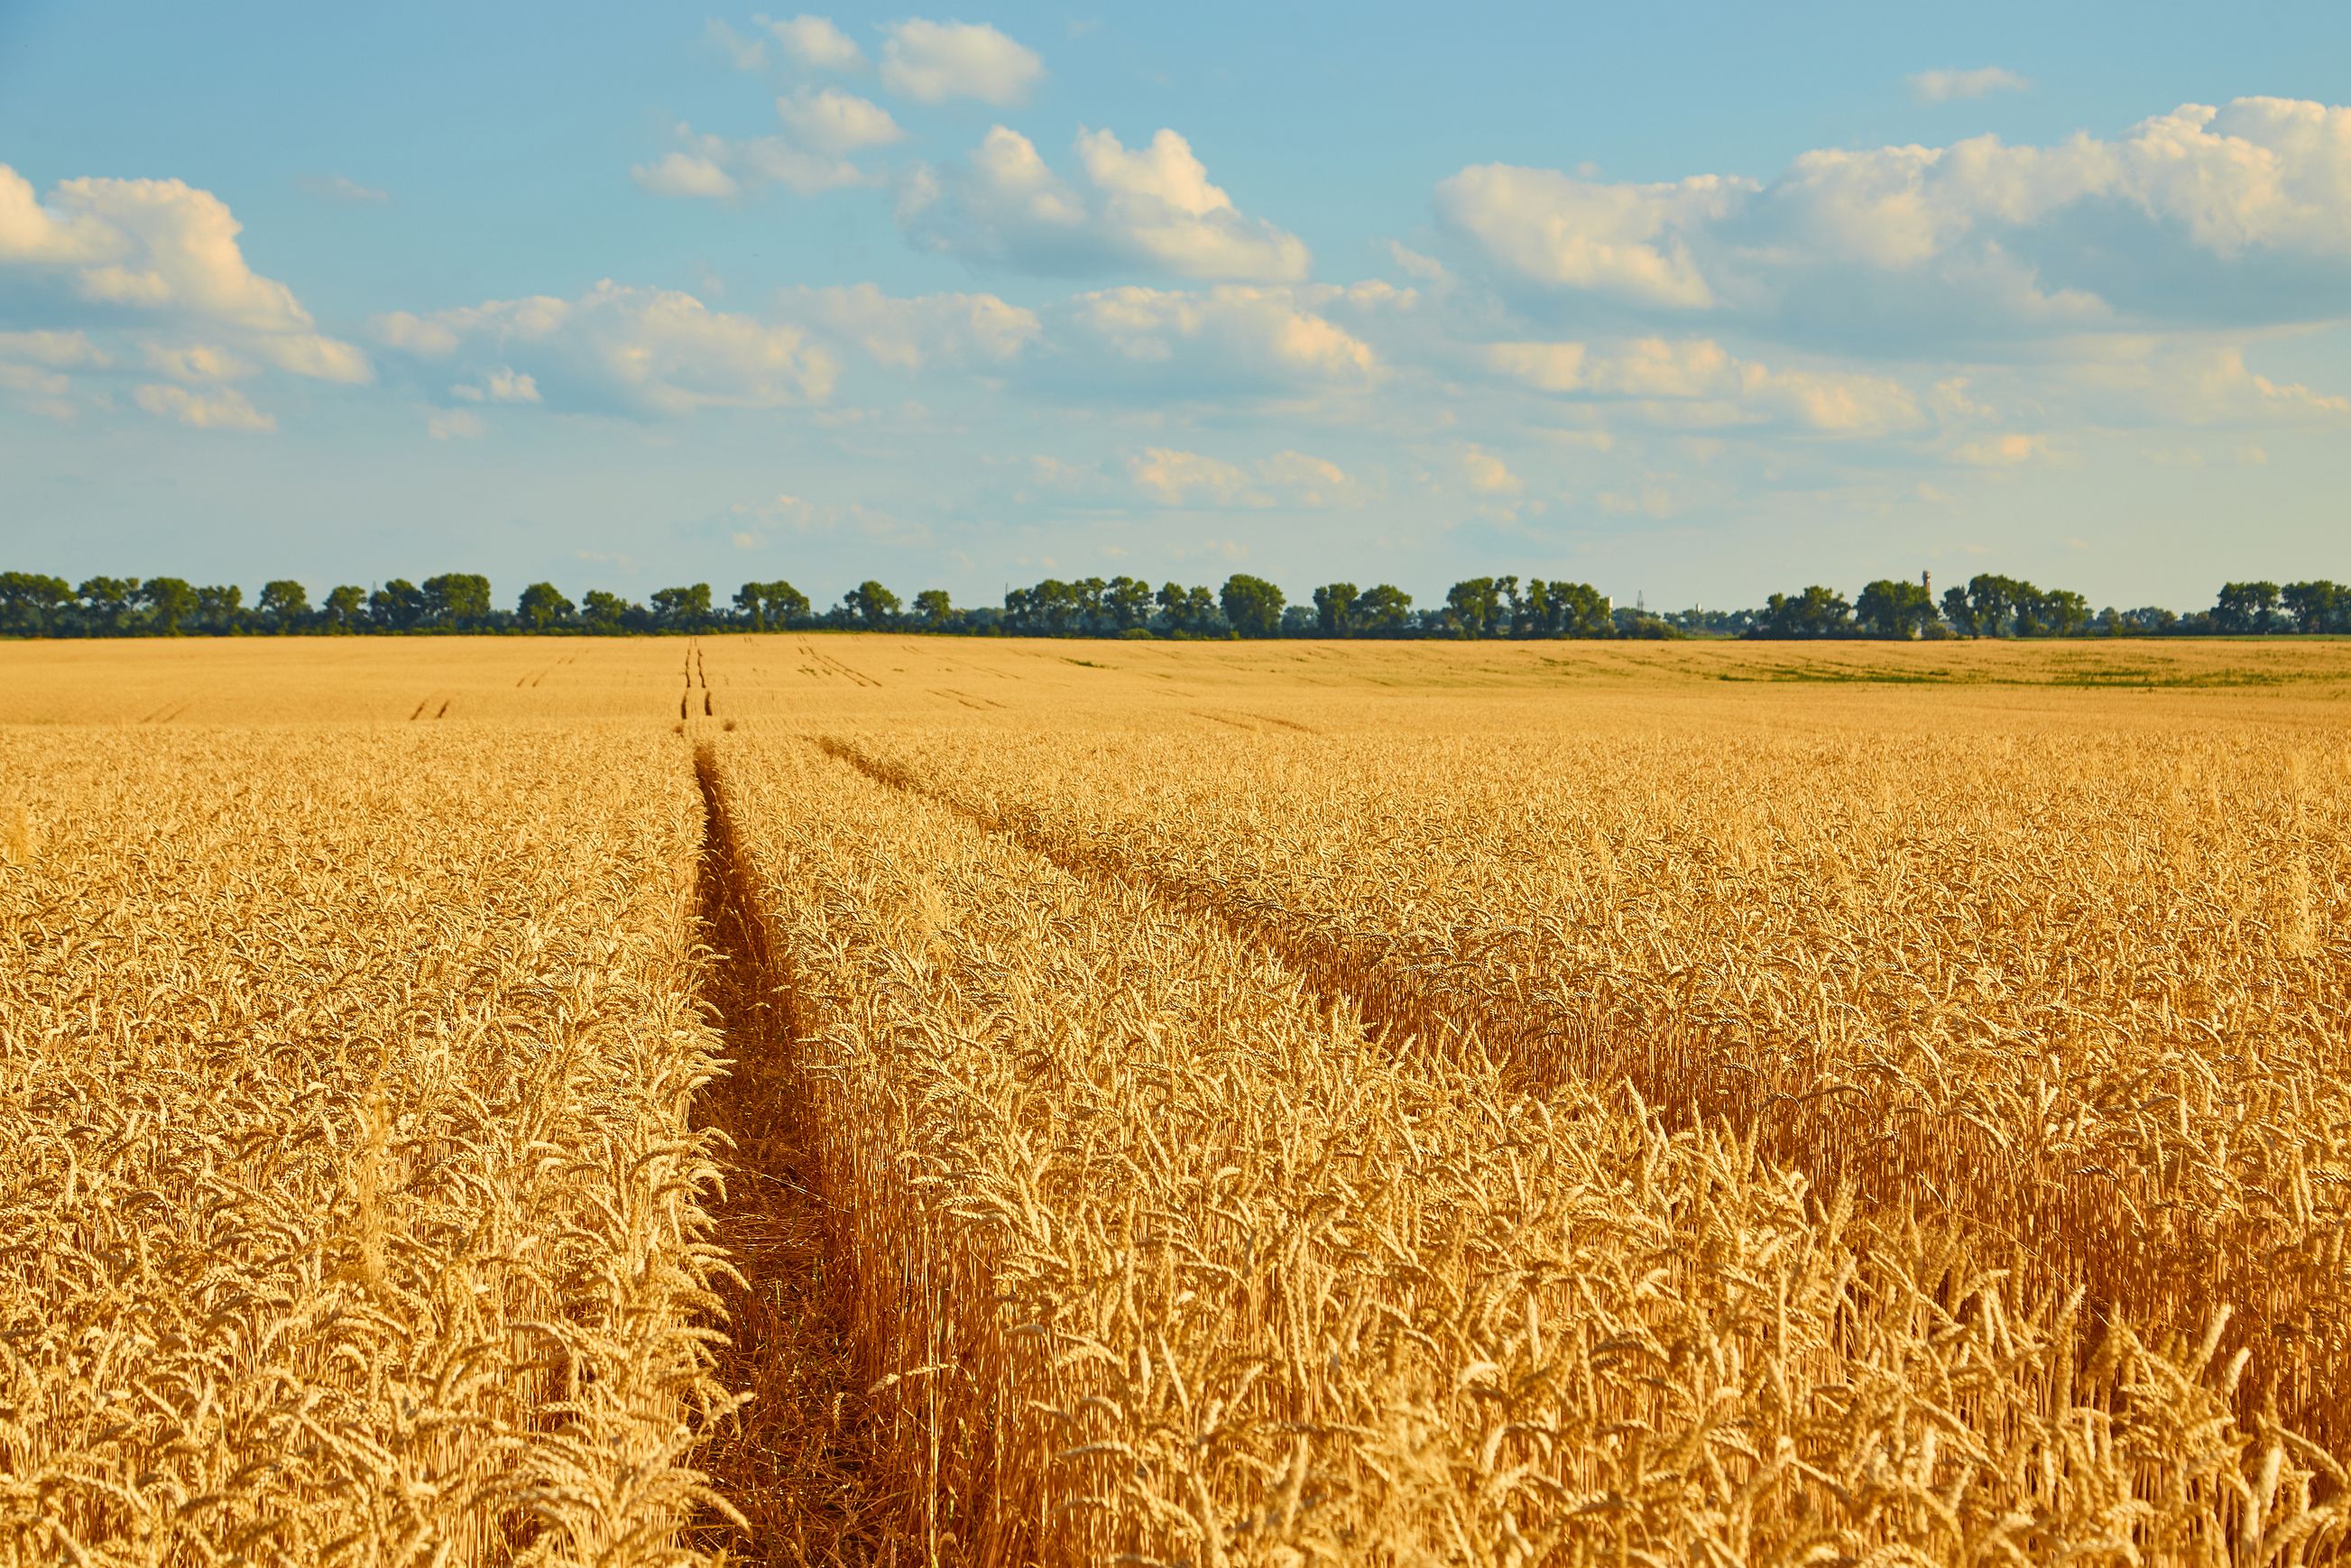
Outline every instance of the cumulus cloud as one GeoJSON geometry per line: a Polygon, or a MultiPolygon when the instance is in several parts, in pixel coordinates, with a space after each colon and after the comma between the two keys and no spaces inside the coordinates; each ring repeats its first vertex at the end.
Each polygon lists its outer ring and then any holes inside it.
{"type": "Polygon", "coordinates": [[[1260,462],[1258,472],[1264,482],[1300,506],[1316,507],[1333,505],[1351,497],[1356,488],[1353,479],[1339,465],[1328,460],[1293,450],[1283,450],[1260,462]]]}
{"type": "Polygon", "coordinates": [[[655,194],[676,197],[726,198],[734,195],[738,188],[735,178],[713,158],[683,152],[673,152],[656,162],[634,166],[630,173],[639,186],[655,194]]]}
{"type": "Polygon", "coordinates": [[[967,98],[1000,107],[1022,103],[1046,73],[1038,55],[994,27],[985,25],[910,19],[892,25],[884,40],[880,75],[883,84],[892,93],[933,105],[955,98],[967,98]]]}
{"type": "Polygon", "coordinates": [[[110,363],[110,357],[84,332],[77,330],[35,330],[27,331],[0,331],[0,359],[31,362],[56,369],[97,368],[110,363]]]}
{"type": "Polygon", "coordinates": [[[1595,348],[1581,341],[1523,341],[1489,344],[1483,352],[1487,368],[1511,381],[1543,392],[1630,400],[1668,423],[1780,423],[1830,435],[1865,438],[1918,428],[1927,422],[1917,395],[1890,378],[1843,371],[1775,371],[1760,362],[1737,357],[1713,339],[1641,338],[1595,348]]]}
{"type": "Polygon", "coordinates": [[[606,279],[575,300],[537,296],[420,315],[397,312],[377,319],[377,335],[386,346],[428,360],[475,358],[481,367],[473,379],[486,393],[502,370],[514,392],[526,383],[549,408],[674,417],[712,407],[770,408],[822,402],[831,392],[834,361],[799,328],[710,309],[700,300],[682,292],[623,286],[606,279]]]}
{"type": "Polygon", "coordinates": [[[801,65],[816,68],[838,71],[855,69],[863,64],[863,56],[858,46],[828,17],[804,14],[781,22],[761,18],[762,26],[774,37],[785,54],[801,65]]]}
{"type": "Polygon", "coordinates": [[[1037,314],[989,294],[950,293],[908,298],[889,296],[871,283],[855,286],[788,290],[780,298],[784,315],[817,326],[832,336],[858,347],[878,365],[914,371],[935,361],[988,367],[1008,364],[1041,336],[1042,328],[1037,314]]]}
{"type": "Polygon", "coordinates": [[[1293,450],[1280,451],[1246,469],[1233,463],[1187,450],[1154,446],[1130,456],[1127,465],[1130,479],[1146,497],[1174,507],[1204,504],[1247,508],[1317,508],[1334,505],[1353,496],[1354,482],[1334,463],[1293,450]]]}
{"type": "Polygon", "coordinates": [[[477,383],[461,383],[450,388],[451,395],[462,401],[474,402],[513,403],[538,403],[543,402],[534,377],[505,366],[496,366],[486,371],[477,383]]]}
{"type": "Polygon", "coordinates": [[[825,145],[810,145],[782,134],[736,140],[695,132],[689,124],[679,124],[674,132],[681,146],[659,160],[632,167],[631,178],[648,193],[667,197],[726,200],[755,187],[778,184],[801,196],[878,183],[878,177],[842,154],[900,134],[885,111],[853,96],[829,91],[778,99],[778,114],[799,123],[825,145]]]}
{"type": "Polygon", "coordinates": [[[966,164],[943,168],[918,166],[902,185],[898,215],[910,238],[920,246],[968,260],[1045,274],[1080,275],[1116,267],[1140,267],[1170,276],[1198,279],[1295,280],[1306,277],[1311,258],[1304,243],[1270,223],[1240,214],[1226,192],[1213,183],[1187,141],[1173,130],[1162,129],[1147,145],[1129,150],[1111,131],[1081,131],[1076,144],[1081,173],[1075,183],[1053,172],[1027,137],[1000,125],[991,129],[966,164]]]}
{"type": "Polygon", "coordinates": [[[481,439],[486,433],[486,424],[480,415],[470,411],[436,409],[426,412],[426,434],[434,440],[462,440],[481,439]]]}
{"type": "Polygon", "coordinates": [[[1485,164],[1463,170],[1437,188],[1437,214],[1502,277],[1539,296],[1594,298],[1656,313],[1712,312],[1792,338],[1913,349],[1938,338],[1983,340],[2167,323],[2282,324],[2351,314],[2351,108],[2252,97],[2219,108],[2191,104],[2143,121],[2116,140],[2079,136],[2050,146],[2011,145],[1989,135],[1949,144],[1806,152],[1768,183],[1705,175],[1668,183],[1610,183],[1548,170],[1485,164]]]}
{"type": "Polygon", "coordinates": [[[255,373],[256,366],[220,347],[204,344],[170,345],[152,342],[142,345],[145,361],[150,370],[183,382],[200,383],[242,379],[255,373]]]}
{"type": "Polygon", "coordinates": [[[289,287],[251,270],[236,240],[242,227],[217,196],[177,180],[71,179],[54,186],[47,203],[39,202],[29,181],[8,165],[0,164],[0,275],[16,274],[87,314],[126,321],[171,321],[212,332],[235,334],[246,350],[295,374],[332,382],[364,382],[372,373],[365,356],[352,345],[321,336],[289,287]]]}
{"type": "Polygon", "coordinates": [[[2011,468],[2047,457],[2051,452],[2045,436],[2023,433],[2006,433],[1964,442],[1952,448],[1952,457],[1959,464],[1970,466],[1991,468],[2011,468]]]}
{"type": "Polygon", "coordinates": [[[1502,458],[1478,444],[1472,444],[1463,447],[1458,455],[1463,475],[1473,491],[1489,497],[1516,497],[1524,491],[1524,481],[1509,467],[1502,458]]]}
{"type": "Polygon", "coordinates": [[[1980,98],[1998,91],[2025,91],[2031,85],[2025,77],[2000,67],[1985,67],[1970,69],[1931,69],[1913,74],[1907,79],[1912,94],[1919,102],[1933,103],[1980,98]]]}
{"type": "Polygon", "coordinates": [[[1225,286],[1196,293],[1129,287],[1081,294],[1054,313],[1050,333],[1059,356],[1040,361],[1040,375],[1081,385],[1126,385],[1157,397],[1271,396],[1367,391],[1382,377],[1381,362],[1369,343],[1332,319],[1333,311],[1361,301],[1362,293],[1326,285],[1299,288],[1225,286]]]}
{"type": "Polygon", "coordinates": [[[1170,505],[1182,505],[1196,498],[1228,503],[1238,497],[1247,486],[1247,476],[1234,465],[1194,452],[1151,446],[1129,459],[1129,476],[1139,489],[1170,505]]]}
{"type": "Polygon", "coordinates": [[[256,409],[242,393],[227,386],[203,392],[176,385],[152,383],[138,386],[133,400],[146,412],[197,429],[265,433],[277,429],[275,418],[256,409]]]}
{"type": "Polygon", "coordinates": [[[1715,293],[1692,253],[1691,235],[1732,213],[1751,185],[1707,175],[1671,184],[1606,184],[1552,171],[1490,164],[1467,168],[1438,185],[1436,197],[1438,214],[1507,269],[1536,284],[1615,296],[1635,303],[1676,309],[1701,309],[1715,304],[1715,293]]]}
{"type": "Polygon", "coordinates": [[[777,100],[778,114],[800,144],[820,152],[841,155],[901,141],[904,133],[885,109],[856,95],[828,88],[812,93],[805,89],[777,100]]]}
{"type": "Polygon", "coordinates": [[[2169,424],[2271,427],[2351,423],[2351,399],[2297,382],[2277,381],[2250,367],[2242,345],[2191,340],[2181,342],[2131,338],[2109,345],[2111,351],[2058,367],[2057,385],[2081,393],[2084,415],[2103,423],[2150,423],[2169,424]]]}

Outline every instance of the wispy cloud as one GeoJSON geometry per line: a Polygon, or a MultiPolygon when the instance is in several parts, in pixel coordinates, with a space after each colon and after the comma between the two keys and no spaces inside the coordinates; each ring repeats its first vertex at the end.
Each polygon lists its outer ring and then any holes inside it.
{"type": "Polygon", "coordinates": [[[1993,92],[2027,90],[2032,84],[2025,77],[2003,68],[1988,66],[1970,69],[1931,69],[1913,74],[1907,79],[1913,97],[1923,103],[1934,103],[1982,98],[1993,92]]]}
{"type": "Polygon", "coordinates": [[[298,183],[305,193],[319,200],[343,204],[360,205],[381,205],[391,200],[388,191],[364,184],[340,173],[334,174],[304,176],[298,183]]]}

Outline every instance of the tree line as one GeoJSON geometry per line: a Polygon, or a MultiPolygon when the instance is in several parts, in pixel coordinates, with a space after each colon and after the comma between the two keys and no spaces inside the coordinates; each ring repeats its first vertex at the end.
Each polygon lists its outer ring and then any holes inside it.
{"type": "Polygon", "coordinates": [[[1773,593],[1761,609],[1660,612],[1618,606],[1591,584],[1510,575],[1467,579],[1451,586],[1442,602],[1416,608],[1413,596],[1391,584],[1324,583],[1308,602],[1293,602],[1270,580],[1235,573],[1219,589],[1123,577],[1048,580],[1008,591],[1001,606],[957,607],[945,590],[923,590],[910,602],[870,579],[823,609],[788,581],[746,582],[723,604],[707,583],[663,588],[641,601],[590,589],[576,602],[550,582],[529,584],[509,610],[496,603],[488,578],[468,572],[335,588],[315,604],[301,582],[269,580],[249,606],[237,585],[194,585],[180,578],[91,578],[76,586],[53,574],[0,571],[0,636],[77,637],[272,634],[559,633],[622,634],[831,629],[1086,638],[1665,638],[1702,635],[1777,639],[2351,633],[2351,588],[2327,581],[2225,583],[2211,609],[2180,614],[2160,607],[2092,612],[2083,594],[1985,573],[1935,596],[1928,580],[1876,580],[1853,598],[1818,584],[1793,594],[1773,593]]]}

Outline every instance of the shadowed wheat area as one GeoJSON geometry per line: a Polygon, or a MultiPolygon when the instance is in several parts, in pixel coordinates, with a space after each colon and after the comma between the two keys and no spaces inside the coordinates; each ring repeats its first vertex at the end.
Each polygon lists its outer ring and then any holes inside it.
{"type": "Polygon", "coordinates": [[[746,1401],[713,1437],[704,1459],[716,1486],[742,1515],[742,1525],[709,1514],[694,1531],[696,1543],[730,1562],[806,1568],[899,1561],[891,1524],[904,1513],[904,1501],[887,1497],[873,1461],[865,1401],[856,1384],[837,1267],[828,1256],[828,1228],[815,1169],[804,1148],[788,1002],[757,926],[747,918],[737,856],[707,760],[697,760],[705,821],[696,890],[706,951],[701,969],[702,998],[716,1012],[729,1066],[700,1099],[696,1126],[723,1134],[724,1197],[711,1207],[735,1276],[719,1286],[728,1338],[715,1368],[718,1379],[746,1401]]]}

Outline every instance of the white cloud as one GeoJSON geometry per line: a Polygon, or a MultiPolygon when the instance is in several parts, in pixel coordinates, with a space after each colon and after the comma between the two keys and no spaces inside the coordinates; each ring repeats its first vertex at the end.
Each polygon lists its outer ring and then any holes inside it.
{"type": "Polygon", "coordinates": [[[805,89],[777,100],[778,114],[801,144],[820,152],[843,154],[902,141],[904,133],[885,109],[856,95],[828,88],[812,93],[805,89]]]}
{"type": "Polygon", "coordinates": [[[1489,164],[1467,168],[1438,185],[1436,197],[1439,215],[1511,272],[1540,285],[1599,292],[1641,304],[1680,309],[1704,308],[1715,303],[1715,294],[1690,252],[1689,235],[1729,213],[1748,188],[1743,183],[1704,175],[1675,184],[1604,184],[1551,171],[1489,164]]]}
{"type": "Polygon", "coordinates": [[[900,222],[918,246],[970,260],[1047,274],[1078,274],[1138,265],[1172,276],[1200,279],[1295,280],[1306,277],[1311,257],[1302,242],[1269,223],[1240,214],[1225,191],[1209,182],[1205,168],[1182,135],[1164,128],[1144,147],[1129,150],[1109,131],[1081,131],[1076,143],[1085,183],[1075,186],[1054,172],[1028,139],[1001,125],[990,129],[967,165],[939,170],[918,166],[901,188],[900,222]]]}
{"type": "Polygon", "coordinates": [[[1913,96],[1921,102],[1933,103],[1980,98],[1996,91],[2024,91],[2032,85],[2026,78],[2009,69],[1995,66],[1967,69],[1931,69],[1913,74],[1907,79],[1913,96]]]}
{"type": "Polygon", "coordinates": [[[168,345],[150,342],[141,346],[150,370],[183,382],[204,383],[242,379],[254,373],[255,366],[224,349],[205,344],[168,345]]]}
{"type": "Polygon", "coordinates": [[[0,387],[51,400],[61,400],[71,389],[71,380],[67,376],[32,365],[0,361],[0,387]]]}
{"type": "Polygon", "coordinates": [[[1608,183],[1553,171],[1487,164],[1465,169],[1437,188],[1437,214],[1499,273],[1538,290],[1602,298],[1649,312],[1717,311],[1764,331],[1880,350],[1943,340],[2002,340],[2168,321],[2242,325],[2341,319],[2351,314],[2351,108],[2256,97],[2219,108],[2189,104],[2107,141],[2083,135],[2046,146],[2011,145],[1987,135],[1951,144],[1809,151],[1767,184],[1706,174],[1667,183],[1608,183]]]}
{"type": "Polygon", "coordinates": [[[777,138],[762,138],[732,144],[731,152],[744,176],[752,182],[779,184],[801,197],[876,183],[874,177],[847,160],[801,149],[777,138]]]}
{"type": "Polygon", "coordinates": [[[264,360],[287,372],[308,378],[352,384],[371,382],[374,369],[363,352],[353,344],[313,333],[270,335],[251,340],[248,346],[264,360]]]}
{"type": "Polygon", "coordinates": [[[738,187],[734,178],[713,159],[683,152],[673,152],[656,162],[634,166],[630,172],[637,184],[654,194],[677,197],[726,198],[735,194],[738,187]]]}
{"type": "Polygon", "coordinates": [[[369,186],[340,173],[322,176],[306,176],[300,182],[301,188],[308,193],[322,201],[349,205],[381,205],[390,202],[389,193],[381,189],[369,186]]]}
{"type": "Polygon", "coordinates": [[[1399,268],[1415,280],[1434,287],[1450,284],[1451,273],[1439,260],[1413,250],[1398,242],[1390,240],[1386,246],[1389,254],[1399,268]]]}
{"type": "Polygon", "coordinates": [[[785,313],[797,320],[811,322],[862,350],[876,364],[911,371],[935,361],[991,366],[1011,362],[1041,336],[1038,315],[990,294],[942,294],[908,298],[888,296],[872,283],[849,287],[789,290],[780,298],[785,313]]]}
{"type": "Polygon", "coordinates": [[[1147,497],[1175,507],[1203,503],[1251,509],[1325,507],[1351,497],[1355,487],[1350,476],[1334,463],[1293,450],[1285,450],[1262,459],[1250,471],[1227,461],[1187,450],[1152,446],[1128,458],[1129,479],[1147,497]]]}
{"type": "Polygon", "coordinates": [[[464,440],[481,439],[486,433],[486,424],[480,415],[470,411],[435,409],[427,411],[426,428],[429,437],[438,440],[464,440]]]}
{"type": "Polygon", "coordinates": [[[632,179],[649,193],[668,197],[724,200],[757,185],[779,184],[802,197],[875,183],[875,177],[851,161],[827,152],[812,151],[778,135],[732,141],[718,136],[698,134],[683,123],[674,131],[684,146],[654,162],[632,167],[632,179]]]}
{"type": "Polygon", "coordinates": [[[767,408],[821,402],[831,392],[833,360],[799,328],[711,310],[697,298],[680,292],[618,285],[607,279],[576,300],[533,297],[416,316],[400,312],[378,319],[378,334],[387,345],[426,358],[479,355],[482,379],[499,368],[528,383],[549,408],[678,417],[706,407],[767,408]]]}
{"type": "Polygon", "coordinates": [[[765,26],[789,56],[804,66],[835,71],[854,69],[863,64],[862,51],[830,18],[804,14],[784,21],[762,20],[765,26]]]}
{"type": "MultiPolygon", "coordinates": [[[[1671,402],[1709,400],[1717,407],[1696,411],[1703,423],[1782,423],[1823,434],[1864,438],[1917,428],[1926,422],[1917,397],[1889,378],[1841,371],[1774,371],[1759,362],[1739,359],[1714,340],[1645,338],[1619,342],[1597,351],[1584,342],[1518,341],[1489,345],[1483,353],[1488,368],[1510,380],[1545,392],[1671,402]]],[[[1663,423],[1689,423],[1691,412],[1666,413],[1663,423]]]]}
{"type": "Polygon", "coordinates": [[[952,98],[968,98],[999,107],[1021,103],[1046,73],[1038,55],[990,26],[910,19],[891,26],[883,45],[880,79],[890,92],[934,105],[952,98]]]}
{"type": "Polygon", "coordinates": [[[720,18],[711,18],[705,24],[705,37],[726,54],[737,69],[750,71],[763,69],[767,63],[767,51],[764,40],[744,37],[720,18]]]}
{"type": "Polygon", "coordinates": [[[0,163],[0,275],[14,271],[61,288],[84,305],[130,317],[177,321],[211,332],[235,333],[246,350],[296,374],[347,382],[367,381],[372,370],[356,347],[318,335],[313,320],[287,285],[252,272],[236,240],[242,227],[217,196],[176,180],[72,179],[56,185],[47,204],[37,201],[31,183],[12,168],[0,163]]]}
{"type": "Polygon", "coordinates": [[[2086,391],[2093,400],[2087,413],[2104,423],[2146,421],[2170,424],[2274,426],[2351,422],[2351,399],[2296,382],[2282,382],[2250,368],[2242,345],[2193,340],[2179,342],[2126,339],[2107,346],[2111,351],[2060,367],[2059,381],[2086,391]]]}
{"type": "Polygon", "coordinates": [[[1336,505],[1352,497],[1356,488],[1354,480],[1334,462],[1293,450],[1281,450],[1257,465],[1259,479],[1296,507],[1320,507],[1336,505]]]}
{"type": "Polygon", "coordinates": [[[256,410],[240,392],[224,386],[204,393],[176,385],[152,383],[138,386],[133,396],[140,408],[161,418],[169,418],[193,428],[262,433],[277,429],[276,419],[256,410]]]}
{"type": "Polygon", "coordinates": [[[1477,444],[1465,445],[1459,455],[1461,469],[1471,488],[1482,496],[1516,497],[1524,491],[1524,481],[1509,467],[1502,458],[1477,444]]]}
{"type": "Polygon", "coordinates": [[[30,331],[0,331],[0,359],[25,361],[57,369],[103,367],[111,361],[86,333],[77,330],[34,330],[30,331]]]}
{"type": "Polygon", "coordinates": [[[1137,487],[1170,505],[1183,505],[1199,496],[1222,504],[1237,499],[1247,487],[1247,476],[1234,465],[1193,452],[1153,446],[1129,459],[1129,474],[1137,487]]]}
{"type": "Polygon", "coordinates": [[[460,383],[449,389],[453,396],[469,402],[516,403],[540,403],[542,400],[534,378],[506,366],[496,366],[487,371],[477,383],[460,383]]]}
{"type": "Polygon", "coordinates": [[[1957,462],[1970,466],[1992,468],[2016,467],[2049,456],[2050,449],[2046,437],[2038,434],[2021,433],[2007,433],[1962,443],[1953,449],[1952,455],[1957,462]]]}
{"type": "Polygon", "coordinates": [[[1053,366],[1061,374],[1082,382],[1127,382],[1162,396],[1366,391],[1379,382],[1383,367],[1370,345],[1323,313],[1334,305],[1349,304],[1353,291],[1328,286],[1288,289],[1227,286],[1196,293],[1129,287],[1080,294],[1054,316],[1051,336],[1056,346],[1080,363],[1053,366]]]}

